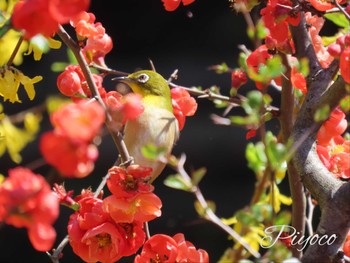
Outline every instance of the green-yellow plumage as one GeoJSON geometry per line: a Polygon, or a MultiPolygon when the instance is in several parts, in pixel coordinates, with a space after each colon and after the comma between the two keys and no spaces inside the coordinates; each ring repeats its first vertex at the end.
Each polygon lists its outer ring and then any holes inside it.
{"type": "Polygon", "coordinates": [[[144,157],[141,152],[141,148],[146,145],[151,144],[166,149],[166,154],[170,154],[179,134],[177,121],[173,113],[170,89],[165,79],[159,74],[153,71],[147,70],[142,70],[131,74],[127,77],[120,80],[131,88],[133,92],[141,95],[144,108],[144,112],[135,120],[131,120],[127,121],[124,131],[124,140],[130,155],[134,158],[134,163],[153,168],[152,181],[161,173],[165,166],[162,162],[150,160],[144,157]]]}

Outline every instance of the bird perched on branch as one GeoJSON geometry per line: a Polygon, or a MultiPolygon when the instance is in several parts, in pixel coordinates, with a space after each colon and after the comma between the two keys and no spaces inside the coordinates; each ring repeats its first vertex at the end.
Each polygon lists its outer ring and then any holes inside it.
{"type": "Polygon", "coordinates": [[[170,154],[179,135],[178,123],[173,113],[171,94],[169,86],[167,82],[161,75],[154,71],[148,70],[142,70],[131,74],[126,77],[119,77],[114,79],[125,84],[130,87],[133,92],[141,96],[144,109],[143,113],[136,119],[127,121],[124,128],[124,140],[130,155],[134,158],[134,163],[144,166],[152,167],[153,168],[151,183],[158,177],[165,167],[165,163],[158,160],[150,159],[145,157],[142,152],[143,146],[152,145],[159,149],[163,149],[165,155],[170,154]]]}

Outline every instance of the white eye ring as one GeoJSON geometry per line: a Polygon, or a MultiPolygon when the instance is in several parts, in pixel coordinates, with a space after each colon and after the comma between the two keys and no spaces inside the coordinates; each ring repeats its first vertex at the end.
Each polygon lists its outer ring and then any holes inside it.
{"type": "Polygon", "coordinates": [[[149,79],[149,76],[147,74],[143,73],[139,75],[137,79],[138,81],[138,82],[142,83],[146,83],[149,79]]]}

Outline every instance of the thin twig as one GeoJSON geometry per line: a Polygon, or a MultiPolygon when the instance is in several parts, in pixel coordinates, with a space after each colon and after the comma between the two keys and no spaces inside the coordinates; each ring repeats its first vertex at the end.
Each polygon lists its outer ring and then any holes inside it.
{"type": "MultiPolygon", "coordinates": [[[[217,216],[210,208],[201,191],[198,186],[192,186],[192,191],[205,212],[206,218],[218,226],[225,231],[235,240],[243,246],[250,254],[256,258],[260,258],[261,257],[260,253],[254,250],[239,234],[230,227],[222,222],[217,216]]],[[[187,185],[192,185],[191,179],[190,177],[184,168],[184,164],[186,159],[186,155],[182,154],[176,166],[172,166],[183,178],[187,185]]]]}
{"type": "Polygon", "coordinates": [[[13,51],[10,58],[9,59],[7,63],[7,66],[11,66],[18,52],[23,41],[24,39],[22,34],[20,37],[21,38],[19,38],[14,50],[13,51]]]}

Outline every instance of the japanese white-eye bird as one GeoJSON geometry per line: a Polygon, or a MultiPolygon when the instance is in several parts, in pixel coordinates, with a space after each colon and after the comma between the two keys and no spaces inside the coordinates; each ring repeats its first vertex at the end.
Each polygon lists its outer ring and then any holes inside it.
{"type": "Polygon", "coordinates": [[[173,112],[170,88],[166,80],[161,75],[154,71],[148,70],[141,70],[124,77],[115,78],[116,80],[129,86],[134,93],[141,95],[144,109],[143,113],[136,119],[127,121],[124,128],[124,141],[131,157],[133,157],[134,163],[144,166],[153,167],[151,183],[157,178],[166,166],[164,162],[147,158],[142,154],[142,147],[149,145],[153,145],[158,148],[163,148],[165,156],[170,154],[176,141],[177,141],[179,134],[178,124],[173,112]]]}

